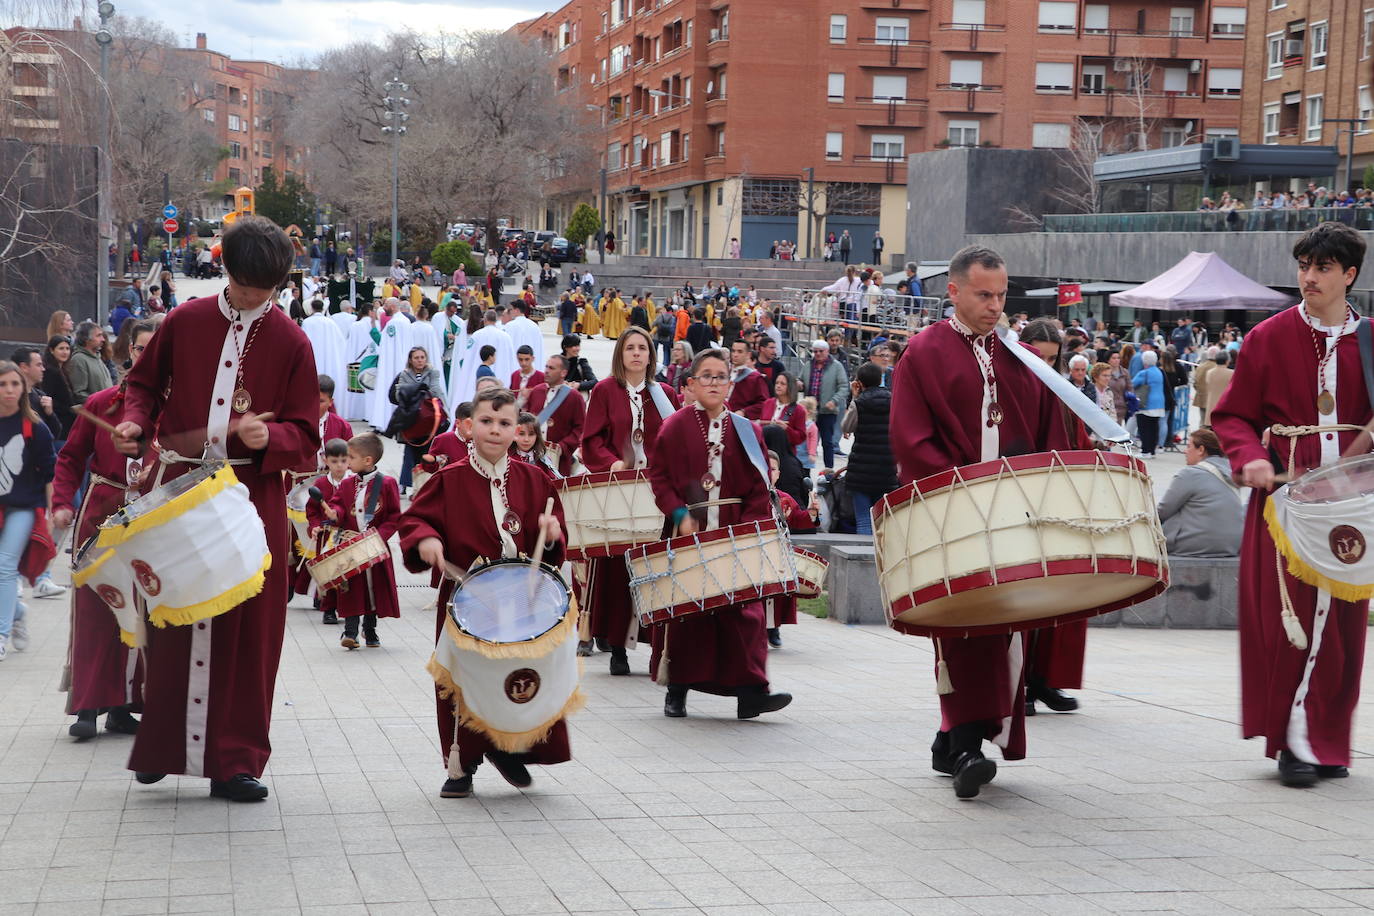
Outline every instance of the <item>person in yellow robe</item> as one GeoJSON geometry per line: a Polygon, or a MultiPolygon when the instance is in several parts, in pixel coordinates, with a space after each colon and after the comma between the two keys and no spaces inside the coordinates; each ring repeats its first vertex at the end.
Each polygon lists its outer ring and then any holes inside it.
{"type": "Polygon", "coordinates": [[[419,282],[411,282],[409,290],[409,300],[411,305],[412,313],[417,315],[420,306],[424,298],[423,290],[419,282]]]}
{"type": "Polygon", "coordinates": [[[582,300],[582,306],[580,312],[580,319],[583,336],[593,336],[600,332],[601,325],[596,306],[591,299],[578,295],[582,300]]]}
{"type": "Polygon", "coordinates": [[[604,335],[609,339],[616,340],[625,329],[628,323],[628,310],[616,289],[611,288],[607,290],[602,302],[601,317],[604,335]]]}
{"type": "Polygon", "coordinates": [[[646,291],[644,295],[643,304],[646,310],[649,323],[652,328],[656,317],[657,308],[650,291],[646,291]]]}

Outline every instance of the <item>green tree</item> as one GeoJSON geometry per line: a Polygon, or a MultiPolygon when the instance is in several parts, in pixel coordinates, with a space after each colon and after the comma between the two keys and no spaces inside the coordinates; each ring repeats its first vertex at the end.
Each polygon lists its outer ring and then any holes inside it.
{"type": "Polygon", "coordinates": [[[469,243],[459,240],[440,243],[431,251],[431,262],[438,272],[445,276],[449,276],[461,266],[470,277],[481,276],[481,268],[473,255],[469,243]]]}
{"type": "Polygon", "coordinates": [[[1365,165],[1362,178],[1362,186],[1366,188],[1374,188],[1374,164],[1365,165]]]}
{"type": "Polygon", "coordinates": [[[284,228],[293,224],[299,226],[306,237],[312,236],[314,232],[316,207],[316,197],[297,176],[288,174],[284,180],[280,181],[271,167],[262,169],[262,178],[255,191],[256,214],[269,218],[284,228]]]}
{"type": "Polygon", "coordinates": [[[601,229],[601,219],[596,209],[586,203],[581,203],[575,208],[564,234],[571,244],[586,244],[587,240],[601,229]]]}

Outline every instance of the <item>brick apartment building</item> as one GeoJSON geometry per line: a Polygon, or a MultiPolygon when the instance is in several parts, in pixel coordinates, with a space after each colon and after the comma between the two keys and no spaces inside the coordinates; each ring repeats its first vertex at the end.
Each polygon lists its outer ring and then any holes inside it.
{"type": "MultiPolygon", "coordinates": [[[[882,229],[889,258],[898,253],[906,213],[905,158],[942,145],[1063,148],[1086,143],[1107,151],[1174,145],[1238,133],[1247,10],[1242,0],[1115,0],[1099,3],[1046,0],[798,0],[788,5],[752,0],[576,0],[515,27],[517,34],[543,43],[553,55],[556,86],[570,105],[587,106],[604,127],[609,223],[624,252],[674,256],[722,257],[731,238],[741,238],[744,256],[763,256],[773,239],[807,240],[806,170],[814,169],[817,214],[828,214],[812,227],[813,249],[825,230],[850,230],[856,258],[867,258],[874,229],[882,229]]],[[[551,179],[546,209],[534,218],[538,228],[561,229],[575,203],[595,199],[596,189],[551,179]]]]}
{"type": "Polygon", "coordinates": [[[1243,99],[1241,137],[1247,143],[1335,145],[1345,164],[1353,140],[1352,184],[1359,187],[1363,168],[1374,162],[1374,30],[1374,0],[1250,0],[1250,24],[1245,45],[1246,92],[1243,99]],[[1330,123],[1326,119],[1361,119],[1362,125],[1330,123]]]}

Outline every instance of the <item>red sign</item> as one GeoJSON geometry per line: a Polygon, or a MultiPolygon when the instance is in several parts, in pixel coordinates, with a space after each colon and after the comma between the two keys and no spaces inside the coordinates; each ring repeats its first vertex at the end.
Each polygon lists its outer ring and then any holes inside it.
{"type": "Polygon", "coordinates": [[[164,221],[163,226],[164,232],[170,234],[175,233],[179,228],[178,220],[169,218],[164,221]]]}
{"type": "Polygon", "coordinates": [[[1062,308],[1082,303],[1081,286],[1079,283],[1060,283],[1058,286],[1058,306],[1062,308]]]}

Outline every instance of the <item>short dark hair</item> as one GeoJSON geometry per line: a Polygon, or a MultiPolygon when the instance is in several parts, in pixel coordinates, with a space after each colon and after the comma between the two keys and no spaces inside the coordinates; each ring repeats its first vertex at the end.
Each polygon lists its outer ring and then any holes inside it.
{"type": "Polygon", "coordinates": [[[856,378],[865,389],[874,388],[881,385],[883,373],[881,368],[875,363],[870,362],[866,362],[859,367],[856,373],[856,378]]]}
{"type": "Polygon", "coordinates": [[[328,374],[318,374],[318,385],[320,393],[332,397],[335,392],[335,382],[328,374]]]}
{"type": "Polygon", "coordinates": [[[1342,271],[1355,267],[1357,279],[1367,250],[1366,242],[1358,231],[1342,223],[1325,221],[1306,231],[1293,246],[1294,259],[1309,259],[1315,263],[1334,262],[1340,265],[1342,271]]]}
{"type": "Polygon", "coordinates": [[[1217,354],[1214,361],[1218,367],[1226,367],[1230,361],[1230,352],[1224,349],[1220,349],[1217,354]]]}
{"type": "Polygon", "coordinates": [[[347,457],[349,443],[341,438],[332,438],[327,441],[324,446],[324,455],[326,458],[337,457],[347,457]]]}
{"type": "Polygon", "coordinates": [[[516,395],[507,388],[498,387],[487,389],[476,394],[472,402],[472,410],[474,414],[480,404],[490,404],[493,410],[498,410],[505,406],[512,406],[516,404],[516,395]]]}
{"type": "Polygon", "coordinates": [[[348,447],[365,456],[373,458],[374,462],[380,462],[384,452],[384,445],[380,437],[375,432],[365,432],[354,436],[348,443],[348,447]]]}
{"type": "Polygon", "coordinates": [[[1189,434],[1189,438],[1194,445],[1202,448],[1208,456],[1223,456],[1224,452],[1219,438],[1213,430],[1207,429],[1198,429],[1189,434]]]}
{"type": "Polygon", "coordinates": [[[949,264],[948,275],[956,280],[966,279],[970,268],[975,264],[989,270],[1005,267],[1005,261],[999,253],[987,247],[975,245],[968,245],[956,252],[949,264]]]}
{"type": "Polygon", "coordinates": [[[30,347],[24,346],[19,346],[13,351],[10,357],[11,361],[17,365],[22,367],[30,362],[33,355],[39,355],[41,361],[42,355],[40,351],[30,347]]]}
{"type": "Polygon", "coordinates": [[[471,401],[464,401],[455,406],[454,413],[455,420],[469,419],[471,417],[473,406],[471,401]]]}
{"type": "Polygon", "coordinates": [[[311,302],[312,311],[318,312],[322,312],[325,307],[324,301],[318,298],[314,298],[311,302]]]}
{"type": "Polygon", "coordinates": [[[717,348],[713,347],[707,347],[695,355],[692,361],[689,372],[689,377],[695,378],[698,373],[700,366],[706,361],[713,359],[718,360],[725,364],[728,370],[729,364],[727,358],[723,352],[717,348]]]}
{"type": "Polygon", "coordinates": [[[560,360],[564,371],[570,369],[571,365],[570,361],[567,357],[560,353],[561,354],[553,354],[548,358],[560,360]]]}
{"type": "Polygon", "coordinates": [[[496,348],[491,345],[483,345],[479,351],[479,360],[483,362],[496,355],[496,348]]]}
{"type": "Polygon", "coordinates": [[[277,289],[285,281],[294,263],[294,247],[284,231],[274,222],[264,217],[254,215],[238,217],[225,231],[221,243],[221,255],[225,270],[238,283],[257,289],[277,289]]]}
{"type": "Polygon", "coordinates": [[[531,345],[522,345],[516,349],[516,355],[528,355],[533,356],[534,351],[531,345]]]}
{"type": "Polygon", "coordinates": [[[581,337],[575,334],[567,334],[562,339],[560,346],[562,350],[566,350],[572,347],[580,345],[582,341],[581,337]]]}

